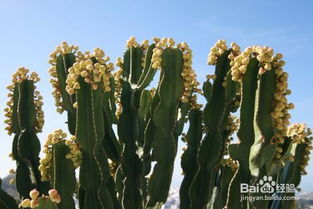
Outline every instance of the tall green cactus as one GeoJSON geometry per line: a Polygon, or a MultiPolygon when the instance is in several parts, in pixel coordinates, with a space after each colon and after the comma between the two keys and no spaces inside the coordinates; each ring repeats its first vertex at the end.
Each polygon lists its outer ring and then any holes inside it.
{"type": "Polygon", "coordinates": [[[216,44],[216,48],[219,52],[220,56],[215,59],[216,67],[213,86],[211,88],[210,80],[206,81],[204,88],[204,93],[208,102],[204,109],[203,115],[203,119],[205,127],[205,136],[199,148],[198,157],[198,168],[190,189],[190,208],[205,208],[213,191],[217,169],[217,166],[223,156],[227,137],[224,137],[223,132],[223,121],[229,117],[232,103],[232,101],[235,97],[236,89],[236,85],[233,85],[233,80],[227,80],[230,68],[230,59],[227,57],[232,53],[237,53],[237,50],[228,50],[225,42],[221,41],[216,44]],[[215,147],[209,153],[210,147],[215,147]],[[210,186],[205,187],[201,186],[205,184],[210,186]]]}
{"type": "MultiPolygon", "coordinates": [[[[64,42],[50,55],[50,72],[57,111],[67,113],[68,132],[72,135],[67,141],[67,134],[59,129],[49,135],[43,149],[44,157],[39,161],[40,144],[36,134],[42,130],[43,123],[42,98],[34,85],[39,79],[36,73],[27,76],[28,70],[20,67],[13,77],[13,84],[8,87],[10,100],[5,114],[8,134],[15,134],[13,142],[12,155],[17,162],[16,179],[17,187],[22,199],[20,208],[75,209],[74,194],[78,199],[80,209],[160,209],[166,201],[171,184],[178,144],[178,140],[181,136],[187,147],[182,155],[181,164],[184,176],[180,190],[180,209],[220,209],[224,208],[249,209],[291,209],[295,207],[295,201],[241,200],[241,184],[257,186],[266,180],[273,180],[272,185],[289,184],[297,189],[308,162],[312,142],[311,131],[303,124],[296,124],[288,127],[290,115],[287,111],[295,106],[285,98],[292,92],[288,89],[288,74],[281,69],[285,63],[281,54],[275,54],[270,47],[251,46],[241,52],[239,46],[234,43],[228,48],[225,41],[221,40],[209,51],[208,64],[215,65],[215,74],[207,76],[201,92],[192,65],[192,51],[185,42],[177,44],[170,38],[154,38],[151,45],[146,39],[139,45],[133,36],[127,42],[126,50],[122,58],[118,58],[116,65],[120,68],[113,73],[114,66],[101,49],[97,48],[92,52],[81,53],[76,46],[72,46],[64,42]],[[197,103],[197,94],[203,94],[206,101],[205,107],[197,103]],[[189,120],[189,127],[186,135],[182,134],[185,125],[189,120]],[[75,168],[79,168],[79,182],[76,182],[75,168]],[[159,79],[158,83],[151,82],[155,78],[159,79]]],[[[13,198],[0,189],[0,208],[13,209],[18,208],[13,198]]],[[[249,192],[244,194],[253,197],[271,195],[282,197],[294,197],[294,191],[280,193],[275,187],[271,194],[249,192]]]]}
{"type": "Polygon", "coordinates": [[[73,197],[76,187],[75,168],[79,166],[81,161],[81,153],[76,142],[76,137],[74,136],[69,140],[65,140],[66,134],[61,130],[57,130],[48,136],[48,139],[45,145],[44,153],[46,154],[45,157],[40,160],[40,164],[39,169],[41,173],[43,180],[51,182],[51,186],[58,191],[62,198],[62,200],[58,206],[59,209],[75,209],[75,205],[73,197]]]}
{"type": "Polygon", "coordinates": [[[48,184],[42,182],[39,170],[38,171],[39,161],[40,143],[36,133],[41,132],[44,123],[42,107],[42,98],[39,91],[35,90],[35,84],[39,79],[38,75],[35,73],[28,75],[29,70],[21,66],[13,76],[12,83],[8,88],[10,92],[9,95],[10,99],[8,103],[8,108],[5,109],[7,118],[6,123],[8,124],[7,129],[9,134],[15,134],[13,142],[12,151],[13,160],[16,160],[17,167],[16,172],[16,182],[17,190],[22,198],[27,198],[30,190],[37,188],[43,194],[47,193],[48,188],[48,184]]]}

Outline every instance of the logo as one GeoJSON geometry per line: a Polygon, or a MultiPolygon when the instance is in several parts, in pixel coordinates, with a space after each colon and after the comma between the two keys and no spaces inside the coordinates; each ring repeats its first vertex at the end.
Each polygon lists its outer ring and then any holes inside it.
{"type": "Polygon", "coordinates": [[[294,184],[282,184],[276,183],[272,176],[263,176],[256,184],[252,185],[251,185],[245,183],[241,183],[240,186],[241,197],[241,201],[246,200],[252,201],[252,202],[256,200],[274,200],[278,198],[284,198],[288,197],[292,198],[296,198],[294,194],[297,190],[294,184]],[[284,193],[288,193],[288,195],[281,195],[284,193]],[[258,196],[254,195],[256,194],[260,195],[258,196]]]}
{"type": "Polygon", "coordinates": [[[263,176],[263,178],[259,180],[259,182],[255,185],[250,185],[243,183],[240,184],[240,192],[243,193],[271,193],[275,192],[276,188],[276,183],[271,176],[263,176]]]}

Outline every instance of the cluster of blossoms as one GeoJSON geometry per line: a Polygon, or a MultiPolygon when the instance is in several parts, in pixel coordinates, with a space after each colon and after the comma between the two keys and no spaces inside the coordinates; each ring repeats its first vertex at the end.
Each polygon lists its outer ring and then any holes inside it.
{"type": "MultiPolygon", "coordinates": [[[[289,124],[290,115],[288,112],[289,109],[293,109],[294,107],[293,103],[288,103],[286,96],[291,93],[287,88],[288,86],[287,80],[289,75],[285,72],[284,73],[282,68],[285,63],[282,59],[282,54],[278,53],[274,55],[273,49],[265,46],[264,47],[258,46],[247,47],[243,52],[236,56],[230,56],[234,59],[230,62],[231,70],[232,80],[240,82],[247,69],[247,67],[251,59],[254,58],[258,60],[259,64],[259,74],[261,75],[270,70],[274,70],[277,77],[277,81],[276,86],[274,97],[274,110],[271,115],[273,119],[273,125],[275,128],[275,137],[272,139],[276,142],[281,143],[285,142],[283,136],[286,136],[287,127],[290,123],[289,124]]],[[[235,44],[233,47],[238,48],[235,44]]],[[[237,53],[239,52],[237,49],[237,53]]]]}
{"type": "Polygon", "coordinates": [[[278,53],[273,59],[273,68],[277,77],[276,82],[276,86],[275,90],[273,103],[274,109],[272,113],[271,114],[273,123],[273,127],[274,125],[276,131],[275,136],[276,134],[275,140],[279,143],[283,143],[284,141],[284,137],[282,136],[286,136],[287,132],[287,128],[290,123],[289,120],[292,116],[287,111],[294,108],[294,104],[292,103],[288,103],[288,101],[286,97],[287,95],[291,94],[291,92],[288,88],[288,73],[284,72],[282,68],[285,63],[285,62],[281,60],[282,56],[282,55],[278,53]]]}
{"type": "Polygon", "coordinates": [[[44,146],[43,153],[44,151],[45,155],[40,161],[39,169],[41,173],[42,179],[44,181],[49,181],[50,178],[51,180],[50,168],[51,170],[51,165],[53,158],[53,145],[58,143],[60,142],[64,142],[69,148],[70,152],[64,157],[67,159],[73,160],[72,161],[75,168],[79,167],[82,159],[81,152],[76,142],[76,138],[77,137],[73,136],[68,140],[66,140],[67,134],[65,133],[60,129],[59,129],[48,135],[48,138],[44,146]]]}
{"type": "Polygon", "coordinates": [[[183,70],[181,75],[182,75],[184,82],[183,86],[184,84],[183,94],[181,100],[183,102],[190,102],[192,110],[193,109],[200,109],[201,107],[202,106],[197,103],[197,95],[193,93],[202,93],[201,89],[198,88],[199,84],[198,80],[197,82],[196,74],[193,68],[192,67],[192,51],[189,47],[185,42],[184,42],[180,44],[179,43],[177,47],[181,49],[183,53],[183,70]]]}
{"type": "Polygon", "coordinates": [[[122,86],[121,82],[123,70],[123,62],[122,58],[118,57],[116,62],[115,64],[118,68],[118,70],[113,73],[113,76],[115,84],[115,93],[114,91],[115,100],[117,107],[116,113],[115,113],[118,119],[122,111],[121,98],[122,86]]]}
{"type": "Polygon", "coordinates": [[[230,167],[233,171],[236,171],[238,169],[239,165],[238,161],[234,160],[231,158],[224,158],[220,161],[220,165],[225,167],[226,166],[230,167]]]}
{"type": "Polygon", "coordinates": [[[308,137],[312,134],[312,132],[310,128],[307,128],[306,124],[302,123],[296,123],[289,126],[287,132],[287,136],[291,138],[292,142],[299,144],[305,143],[307,142],[306,139],[308,137]]]}
{"type": "MultiPolygon", "coordinates": [[[[6,87],[9,91],[8,96],[9,99],[7,103],[7,107],[4,110],[6,118],[4,122],[8,125],[4,129],[7,130],[9,135],[11,135],[13,130],[12,131],[13,126],[12,122],[13,108],[14,102],[13,97],[15,87],[19,84],[26,80],[32,81],[34,83],[38,82],[41,79],[37,76],[39,75],[35,72],[34,72],[29,75],[28,76],[29,70],[24,67],[21,67],[17,69],[17,70],[13,75],[12,80],[12,84],[6,87]]],[[[34,84],[34,105],[36,114],[35,131],[38,132],[42,132],[42,130],[44,123],[44,113],[42,109],[43,103],[42,99],[43,99],[39,91],[36,90],[36,86],[34,84]]]]}
{"type": "Polygon", "coordinates": [[[53,89],[52,95],[54,96],[55,100],[55,104],[57,107],[57,112],[62,113],[64,110],[63,102],[62,100],[60,83],[59,82],[57,72],[57,66],[56,68],[57,63],[57,59],[59,56],[63,56],[71,54],[75,56],[77,56],[78,51],[79,47],[78,46],[70,45],[69,46],[67,42],[63,42],[58,46],[56,47],[55,51],[50,54],[50,57],[49,62],[52,66],[49,70],[49,74],[53,77],[49,80],[52,85],[53,89]]]}
{"type": "Polygon", "coordinates": [[[80,77],[82,77],[86,83],[90,84],[93,90],[98,89],[99,85],[103,85],[104,91],[107,92],[111,91],[110,82],[111,72],[114,68],[114,64],[107,62],[111,59],[109,57],[105,56],[104,51],[98,48],[96,48],[93,53],[85,52],[84,57],[80,56],[74,64],[68,70],[69,73],[66,80],[66,90],[70,96],[75,93],[75,90],[80,89],[80,85],[77,79],[80,77]]]}
{"type": "Polygon", "coordinates": [[[303,153],[301,153],[300,169],[302,174],[304,175],[307,173],[305,169],[308,164],[309,160],[310,160],[310,156],[312,148],[313,148],[312,143],[313,140],[312,133],[311,129],[306,127],[307,126],[303,123],[297,123],[288,127],[287,136],[290,137],[293,143],[302,144],[306,145],[305,146],[305,149],[303,153]]]}
{"type": "Polygon", "coordinates": [[[259,70],[259,74],[261,75],[265,73],[267,71],[272,69],[273,55],[273,49],[266,46],[263,47],[259,46],[253,46],[247,48],[237,56],[234,59],[231,63],[230,63],[232,67],[231,66],[232,79],[235,81],[241,81],[244,74],[245,74],[246,70],[251,58],[256,58],[259,62],[259,66],[260,66],[259,70]]]}
{"type": "Polygon", "coordinates": [[[133,36],[132,36],[127,40],[126,45],[127,48],[138,47],[139,46],[138,42],[137,42],[135,37],[133,36]]]}
{"type": "MultiPolygon", "coordinates": [[[[208,64],[211,65],[215,65],[217,62],[218,57],[219,57],[225,52],[228,50],[225,40],[218,40],[214,47],[211,48],[208,57],[208,64]]],[[[241,54],[240,48],[236,43],[232,42],[231,45],[231,50],[229,50],[229,52],[228,59],[232,62],[230,63],[234,63],[234,59],[241,54]]],[[[208,75],[205,77],[209,80],[210,79],[215,80],[217,75],[213,74],[212,75],[208,75]]],[[[223,85],[225,88],[227,84],[225,79],[224,83],[223,81],[223,85]]],[[[226,80],[226,77],[225,78],[226,80]]]]}
{"type": "MultiPolygon", "coordinates": [[[[196,79],[196,74],[193,68],[192,67],[192,51],[189,47],[187,43],[183,42],[182,43],[178,43],[176,46],[177,49],[180,49],[183,55],[183,69],[181,74],[184,81],[183,86],[183,93],[181,99],[182,102],[190,102],[191,106],[191,108],[196,109],[202,108],[200,107],[202,106],[197,103],[197,97],[195,93],[201,93],[201,89],[198,88],[199,83],[196,79]]],[[[152,57],[151,61],[152,63],[152,67],[155,69],[161,69],[162,58],[163,50],[166,48],[174,48],[175,46],[175,41],[171,38],[165,38],[161,39],[157,38],[153,38],[154,42],[156,43],[156,47],[154,48],[152,57]]]]}
{"type": "MultiPolygon", "coordinates": [[[[162,58],[163,50],[166,48],[174,48],[175,46],[175,41],[171,38],[164,38],[160,39],[156,37],[153,37],[153,41],[154,41],[156,45],[153,51],[151,62],[152,64],[152,68],[157,69],[161,69],[162,58]]],[[[180,44],[177,44],[177,48],[184,48],[189,49],[188,45],[184,42],[180,44]]],[[[191,49],[190,52],[191,54],[191,49]]]]}
{"type": "Polygon", "coordinates": [[[218,57],[222,55],[227,49],[226,41],[224,40],[218,40],[216,44],[210,49],[210,52],[208,56],[208,63],[209,65],[213,65],[216,64],[218,57]]]}
{"type": "Polygon", "coordinates": [[[143,40],[140,46],[143,52],[143,55],[141,60],[141,64],[144,69],[146,62],[146,54],[148,50],[149,46],[149,40],[143,40]]]}
{"type": "Polygon", "coordinates": [[[39,203],[39,199],[43,198],[47,198],[51,200],[52,202],[57,203],[57,204],[61,202],[61,197],[58,193],[56,189],[52,189],[48,191],[49,196],[42,195],[44,196],[39,197],[39,191],[35,190],[37,189],[32,189],[34,190],[30,191],[29,195],[31,199],[25,199],[20,203],[19,207],[26,208],[35,208],[39,207],[40,201],[39,203]]]}
{"type": "Polygon", "coordinates": [[[226,139],[225,144],[224,155],[228,155],[228,149],[229,145],[231,142],[233,138],[232,135],[238,130],[239,126],[239,118],[234,115],[229,115],[228,117],[228,121],[226,126],[224,128],[226,132],[227,130],[229,137],[226,139]]]}

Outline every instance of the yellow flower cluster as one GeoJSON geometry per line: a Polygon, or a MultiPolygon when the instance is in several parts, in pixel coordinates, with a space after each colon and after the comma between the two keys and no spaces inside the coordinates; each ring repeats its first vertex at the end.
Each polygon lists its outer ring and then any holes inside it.
{"type": "Polygon", "coordinates": [[[55,104],[57,108],[57,112],[61,113],[65,110],[64,109],[60,88],[61,88],[58,79],[56,65],[58,56],[63,56],[67,54],[72,54],[76,56],[77,56],[78,51],[79,47],[78,46],[70,45],[69,46],[67,42],[63,42],[58,46],[56,47],[55,51],[53,51],[50,55],[49,63],[53,66],[49,69],[49,74],[53,77],[49,80],[52,85],[53,89],[52,95],[54,96],[55,100],[55,104]]]}
{"type": "Polygon", "coordinates": [[[208,74],[207,76],[206,74],[206,79],[208,80],[212,79],[210,80],[215,80],[216,79],[216,75],[214,74],[208,74]]]}
{"type": "Polygon", "coordinates": [[[276,159],[280,159],[282,156],[283,148],[282,147],[278,145],[275,150],[275,157],[276,159]]]}
{"type": "Polygon", "coordinates": [[[42,130],[44,123],[44,113],[42,109],[43,103],[43,97],[41,96],[39,91],[35,90],[34,93],[34,100],[36,115],[36,119],[35,130],[38,132],[42,132],[42,130]]]}
{"type": "Polygon", "coordinates": [[[302,154],[301,159],[302,157],[300,165],[301,172],[304,176],[306,174],[306,170],[305,169],[308,164],[309,159],[310,161],[310,156],[312,148],[313,148],[312,143],[313,140],[312,133],[311,129],[307,127],[304,123],[297,123],[288,127],[287,136],[291,138],[292,142],[298,144],[304,144],[306,145],[305,150],[302,154]]]}
{"type": "Polygon", "coordinates": [[[228,59],[232,61],[239,55],[240,55],[241,51],[240,50],[240,46],[233,42],[231,44],[231,50],[229,56],[228,54],[228,59]]]}
{"type": "Polygon", "coordinates": [[[133,36],[131,36],[127,41],[126,47],[128,48],[137,47],[139,46],[138,42],[137,42],[135,37],[133,36]]]}
{"type": "Polygon", "coordinates": [[[143,40],[140,46],[143,52],[142,58],[141,60],[141,64],[144,69],[145,66],[146,58],[146,54],[149,47],[149,40],[143,40]]]}
{"type": "Polygon", "coordinates": [[[273,103],[274,101],[274,109],[271,115],[273,119],[273,124],[276,130],[276,140],[279,144],[284,142],[284,137],[282,136],[286,136],[287,132],[287,128],[290,123],[289,120],[292,116],[287,111],[294,108],[294,104],[292,103],[288,103],[288,101],[286,97],[287,95],[291,94],[291,91],[287,89],[288,87],[288,73],[284,72],[283,71],[282,66],[284,65],[284,61],[281,60],[282,56],[281,54],[277,54],[273,59],[273,68],[277,77],[276,82],[276,86],[273,103]]]}
{"type": "Polygon", "coordinates": [[[15,73],[13,74],[12,78],[12,82],[13,84],[20,83],[25,80],[31,80],[35,83],[39,81],[41,79],[37,76],[39,75],[35,72],[34,72],[29,75],[28,76],[29,71],[30,70],[24,67],[19,67],[15,73]]]}
{"type": "MultiPolygon", "coordinates": [[[[161,39],[154,37],[153,40],[155,42],[156,46],[153,50],[152,59],[151,58],[152,68],[157,69],[161,69],[162,58],[163,50],[166,48],[174,48],[175,44],[175,41],[171,38],[163,38],[161,39]]],[[[191,55],[191,51],[188,46],[184,41],[183,43],[181,43],[177,44],[177,48],[179,48],[182,50],[188,50],[189,48],[189,52],[191,55]]]]}
{"type": "Polygon", "coordinates": [[[57,46],[55,50],[50,54],[49,64],[53,65],[55,66],[57,62],[57,59],[59,55],[64,55],[72,53],[75,54],[79,49],[79,47],[74,45],[68,45],[68,43],[67,42],[63,42],[58,46],[57,46]]]}
{"type": "Polygon", "coordinates": [[[80,89],[80,85],[77,81],[78,77],[82,77],[86,83],[89,83],[94,90],[98,89],[99,84],[102,82],[104,91],[108,92],[111,91],[110,82],[111,72],[114,68],[113,62],[107,63],[111,59],[105,55],[102,49],[96,48],[93,53],[86,52],[83,58],[74,63],[73,66],[68,69],[69,73],[66,80],[66,85],[67,83],[66,90],[70,96],[75,93],[75,90],[80,89]],[[93,63],[93,57],[97,61],[93,63]]]}
{"type": "Polygon", "coordinates": [[[117,106],[116,115],[118,119],[122,111],[121,98],[122,85],[121,82],[123,70],[123,62],[122,58],[118,57],[116,62],[115,64],[118,68],[118,70],[117,71],[113,73],[114,83],[115,81],[115,93],[114,91],[115,101],[117,106]]]}
{"type": "Polygon", "coordinates": [[[184,84],[183,90],[183,94],[181,100],[183,102],[190,102],[192,110],[193,109],[200,109],[201,107],[202,106],[197,103],[197,95],[193,93],[202,93],[201,89],[198,88],[199,84],[197,80],[196,74],[193,68],[192,67],[192,51],[189,47],[184,41],[182,44],[178,44],[177,48],[180,48],[183,54],[183,70],[181,74],[184,81],[183,86],[184,84]]]}
{"type": "MultiPolygon", "coordinates": [[[[16,85],[22,83],[22,81],[27,80],[33,81],[33,83],[39,82],[40,78],[39,79],[38,75],[35,71],[29,75],[28,76],[29,70],[24,67],[21,67],[17,69],[17,71],[13,74],[12,79],[12,84],[6,87],[9,91],[8,96],[9,99],[7,103],[7,107],[4,110],[6,118],[4,122],[8,125],[5,128],[10,136],[12,133],[12,121],[13,107],[14,103],[13,98],[14,89],[16,85]]],[[[35,128],[36,132],[42,132],[42,130],[44,123],[44,113],[42,109],[43,101],[39,91],[35,90],[34,91],[34,105],[36,112],[36,121],[35,128]]],[[[36,87],[34,84],[34,89],[36,89],[36,87]]]]}
{"type": "Polygon", "coordinates": [[[312,133],[312,132],[310,128],[307,128],[306,124],[302,123],[296,123],[289,126],[287,132],[287,136],[291,138],[292,142],[299,144],[308,142],[306,140],[307,136],[308,138],[312,133]]]}
{"type": "Polygon", "coordinates": [[[208,56],[208,63],[209,65],[213,65],[216,64],[218,57],[222,55],[227,49],[226,41],[224,40],[218,40],[215,45],[216,46],[213,46],[210,50],[210,52],[208,56]]]}
{"type": "Polygon", "coordinates": [[[273,61],[273,49],[266,46],[263,47],[259,46],[253,46],[247,48],[236,57],[235,56],[234,60],[230,63],[232,67],[231,66],[232,79],[235,81],[241,81],[243,75],[245,74],[246,70],[251,58],[256,58],[260,63],[259,75],[260,74],[264,74],[267,70],[271,70],[272,66],[271,62],[273,61]]]}
{"type": "MultiPolygon", "coordinates": [[[[191,108],[196,109],[202,108],[200,107],[202,106],[197,103],[197,97],[194,93],[201,93],[201,89],[198,88],[199,83],[196,79],[196,74],[192,67],[192,51],[189,47],[187,43],[183,42],[182,43],[178,43],[176,46],[177,49],[180,49],[183,55],[183,69],[181,74],[184,81],[183,86],[183,93],[181,99],[182,102],[190,102],[191,106],[191,108]]],[[[152,68],[157,69],[161,69],[162,58],[163,50],[166,48],[174,48],[175,46],[175,41],[171,38],[164,38],[160,40],[159,38],[153,38],[154,42],[156,43],[156,47],[154,48],[152,58],[151,60],[152,64],[152,68]]]]}
{"type": "Polygon", "coordinates": [[[228,151],[229,144],[230,144],[233,138],[232,135],[234,133],[238,130],[239,126],[239,118],[234,115],[229,115],[228,118],[228,122],[224,128],[228,133],[229,137],[226,139],[225,144],[226,149],[224,151],[224,155],[228,155],[229,154],[228,151]]]}
{"type": "Polygon", "coordinates": [[[43,196],[39,197],[39,191],[35,189],[31,190],[33,191],[30,191],[29,195],[31,199],[25,199],[20,203],[19,207],[26,208],[35,208],[39,207],[39,201],[38,197],[41,198],[48,198],[53,202],[57,203],[57,204],[61,202],[61,197],[58,193],[56,189],[52,189],[48,191],[49,195],[50,196],[41,195],[43,196]]]}
{"type": "Polygon", "coordinates": [[[58,129],[53,132],[53,133],[48,135],[48,138],[44,146],[43,153],[44,151],[45,155],[40,161],[39,169],[41,173],[42,179],[44,181],[48,181],[51,177],[50,171],[52,160],[52,152],[53,154],[52,147],[53,145],[59,143],[59,142],[63,142],[69,147],[70,151],[65,157],[73,161],[73,164],[75,168],[79,167],[82,159],[81,152],[76,142],[76,138],[75,136],[71,136],[70,140],[66,140],[67,134],[60,129],[58,129]]]}
{"type": "Polygon", "coordinates": [[[229,167],[234,171],[236,171],[238,169],[239,165],[238,161],[234,160],[230,158],[224,158],[220,161],[220,165],[224,167],[228,166],[229,167]]]}

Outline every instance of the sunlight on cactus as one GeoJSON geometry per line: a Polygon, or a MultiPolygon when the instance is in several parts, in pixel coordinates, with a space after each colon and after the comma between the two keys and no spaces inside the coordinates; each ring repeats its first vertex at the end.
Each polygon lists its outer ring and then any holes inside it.
{"type": "Polygon", "coordinates": [[[75,209],[75,197],[80,209],[161,209],[169,196],[179,139],[186,145],[180,162],[184,177],[180,189],[180,209],[254,209],[291,209],[295,207],[295,191],[299,190],[301,176],[305,175],[312,146],[312,131],[303,123],[290,124],[290,110],[294,108],[294,104],[288,102],[287,97],[292,92],[288,87],[288,73],[283,70],[285,63],[283,55],[266,46],[252,46],[242,50],[235,42],[228,46],[225,40],[219,40],[210,50],[207,64],[215,66],[215,73],[206,77],[201,89],[192,63],[193,53],[186,42],[177,43],[171,38],[153,38],[152,43],[145,39],[140,45],[133,36],[126,42],[126,49],[122,57],[118,58],[114,65],[102,49],[98,48],[84,52],[79,51],[79,47],[63,42],[50,55],[50,82],[53,88],[52,94],[55,99],[56,111],[61,114],[66,113],[68,129],[65,133],[61,128],[49,134],[43,148],[43,158],[38,158],[41,148],[37,133],[41,132],[44,124],[43,99],[35,85],[40,80],[36,72],[30,74],[28,69],[21,66],[13,76],[12,83],[8,86],[9,94],[5,114],[8,134],[13,135],[11,156],[16,162],[17,169],[9,172],[17,174],[11,182],[16,184],[22,202],[18,203],[0,188],[0,208],[7,209],[27,208],[50,209],[75,209]],[[278,185],[294,185],[294,191],[278,192],[278,185]],[[198,101],[198,97],[204,97],[206,103],[202,104],[198,101]],[[264,197],[275,196],[281,198],[270,200],[264,197]],[[264,184],[270,190],[257,189],[264,184]],[[243,192],[243,185],[247,185],[247,192],[243,192]],[[289,197],[290,201],[282,201],[283,197],[289,197]],[[265,198],[260,200],[255,197],[265,198]]]}

